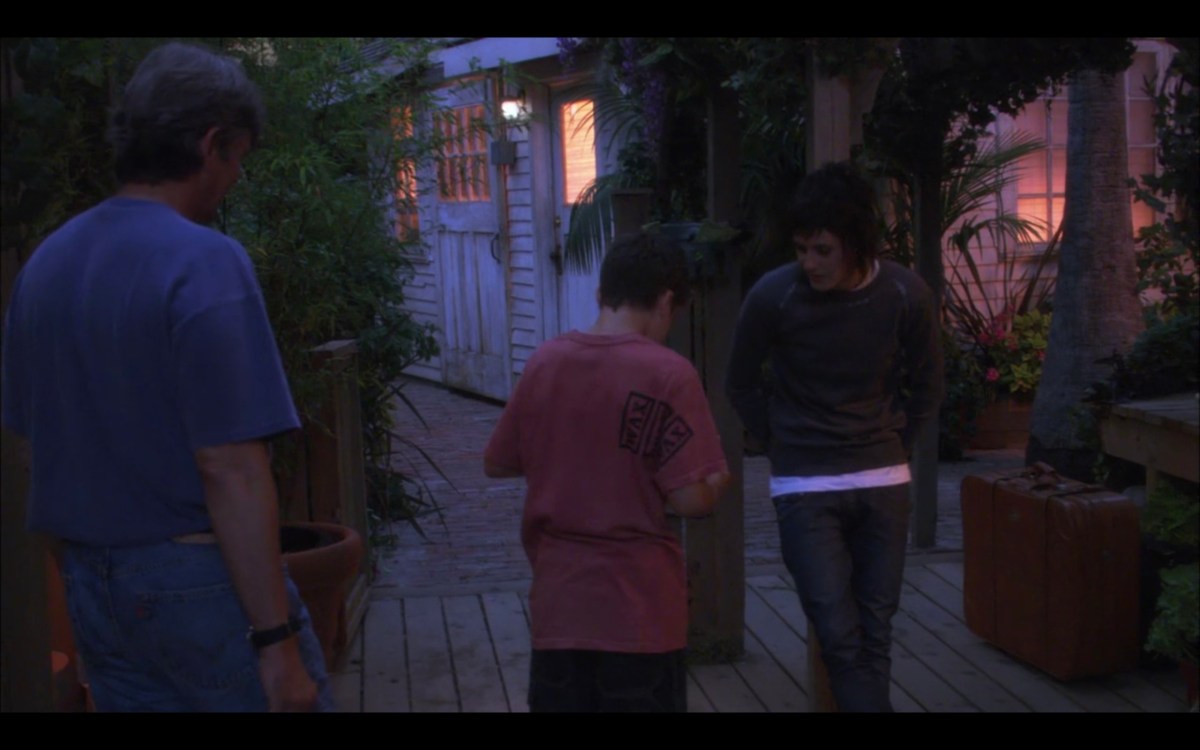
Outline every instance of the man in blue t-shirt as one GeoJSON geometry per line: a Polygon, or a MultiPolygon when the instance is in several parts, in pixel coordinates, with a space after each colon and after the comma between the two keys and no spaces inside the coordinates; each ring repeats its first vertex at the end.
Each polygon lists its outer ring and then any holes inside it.
{"type": "Polygon", "coordinates": [[[31,454],[28,527],[55,540],[75,635],[97,710],[301,710],[328,707],[328,681],[318,644],[294,586],[283,569],[279,545],[277,498],[265,439],[300,426],[252,264],[241,244],[206,226],[241,173],[241,162],[262,131],[264,116],[260,93],[237,62],[198,46],[170,43],[151,52],[135,71],[113,116],[109,136],[116,150],[117,194],[64,224],[43,242],[17,277],[3,330],[3,426],[27,440],[31,454]]]}

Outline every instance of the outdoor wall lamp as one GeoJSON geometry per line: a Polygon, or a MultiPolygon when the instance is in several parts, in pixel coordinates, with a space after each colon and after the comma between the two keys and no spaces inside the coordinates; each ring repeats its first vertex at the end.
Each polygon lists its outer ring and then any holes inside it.
{"type": "Polygon", "coordinates": [[[525,118],[528,113],[526,108],[525,93],[524,88],[513,84],[505,84],[505,94],[501,101],[501,112],[506,122],[512,124],[525,118]]]}

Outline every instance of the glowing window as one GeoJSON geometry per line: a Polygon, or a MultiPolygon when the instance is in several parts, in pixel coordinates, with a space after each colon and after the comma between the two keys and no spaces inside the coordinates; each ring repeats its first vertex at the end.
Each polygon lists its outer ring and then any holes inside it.
{"type": "MultiPolygon", "coordinates": [[[[1132,65],[1126,73],[1127,113],[1127,134],[1129,157],[1129,176],[1139,180],[1143,175],[1156,173],[1155,151],[1156,147],[1156,134],[1153,121],[1155,108],[1154,95],[1158,80],[1156,54],[1148,52],[1138,52],[1134,56],[1132,65]]],[[[1134,200],[1131,205],[1134,232],[1155,222],[1155,211],[1147,204],[1134,200]]]]}
{"type": "MultiPolygon", "coordinates": [[[[417,240],[419,233],[419,211],[416,166],[413,160],[400,158],[395,166],[397,170],[394,199],[394,224],[396,236],[403,241],[417,240]]],[[[403,150],[405,141],[413,137],[413,124],[411,108],[395,111],[392,118],[393,132],[396,137],[398,147],[403,150]]]]}
{"type": "Polygon", "coordinates": [[[581,100],[562,104],[560,109],[559,118],[562,135],[563,170],[563,203],[577,204],[580,194],[586,186],[595,180],[596,170],[594,116],[594,106],[592,100],[581,100]]]}
{"type": "Polygon", "coordinates": [[[1014,126],[1041,139],[1047,144],[1047,148],[1028,155],[1022,159],[1017,184],[1017,212],[1020,217],[1032,221],[1037,227],[1034,233],[1038,241],[1047,242],[1061,223],[1065,198],[1066,153],[1067,137],[1066,119],[1068,106],[1066,86],[1052,98],[1042,99],[1029,103],[1014,119],[1014,126]]]}
{"type": "Polygon", "coordinates": [[[487,156],[487,136],[484,104],[456,108],[442,113],[436,119],[439,132],[444,142],[444,154],[438,166],[439,199],[446,202],[473,202],[490,200],[490,183],[487,156]]]}

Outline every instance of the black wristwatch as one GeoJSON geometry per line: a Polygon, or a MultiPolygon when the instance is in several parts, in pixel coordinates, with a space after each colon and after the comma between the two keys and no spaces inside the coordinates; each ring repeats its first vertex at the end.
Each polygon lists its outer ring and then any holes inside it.
{"type": "Polygon", "coordinates": [[[272,628],[257,631],[252,625],[247,636],[252,645],[257,651],[292,637],[301,630],[301,623],[297,618],[289,616],[287,622],[272,628]]]}

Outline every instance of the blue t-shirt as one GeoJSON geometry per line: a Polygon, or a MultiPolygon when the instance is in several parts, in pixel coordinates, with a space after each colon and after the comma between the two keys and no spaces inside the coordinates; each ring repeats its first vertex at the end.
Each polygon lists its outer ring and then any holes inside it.
{"type": "Polygon", "coordinates": [[[37,249],[17,278],[5,323],[3,347],[3,425],[30,440],[33,456],[28,528],[89,545],[121,545],[145,543],[211,528],[194,454],[197,449],[266,437],[300,426],[252,264],[239,242],[188,220],[163,203],[116,196],[68,221],[37,249]]]}

